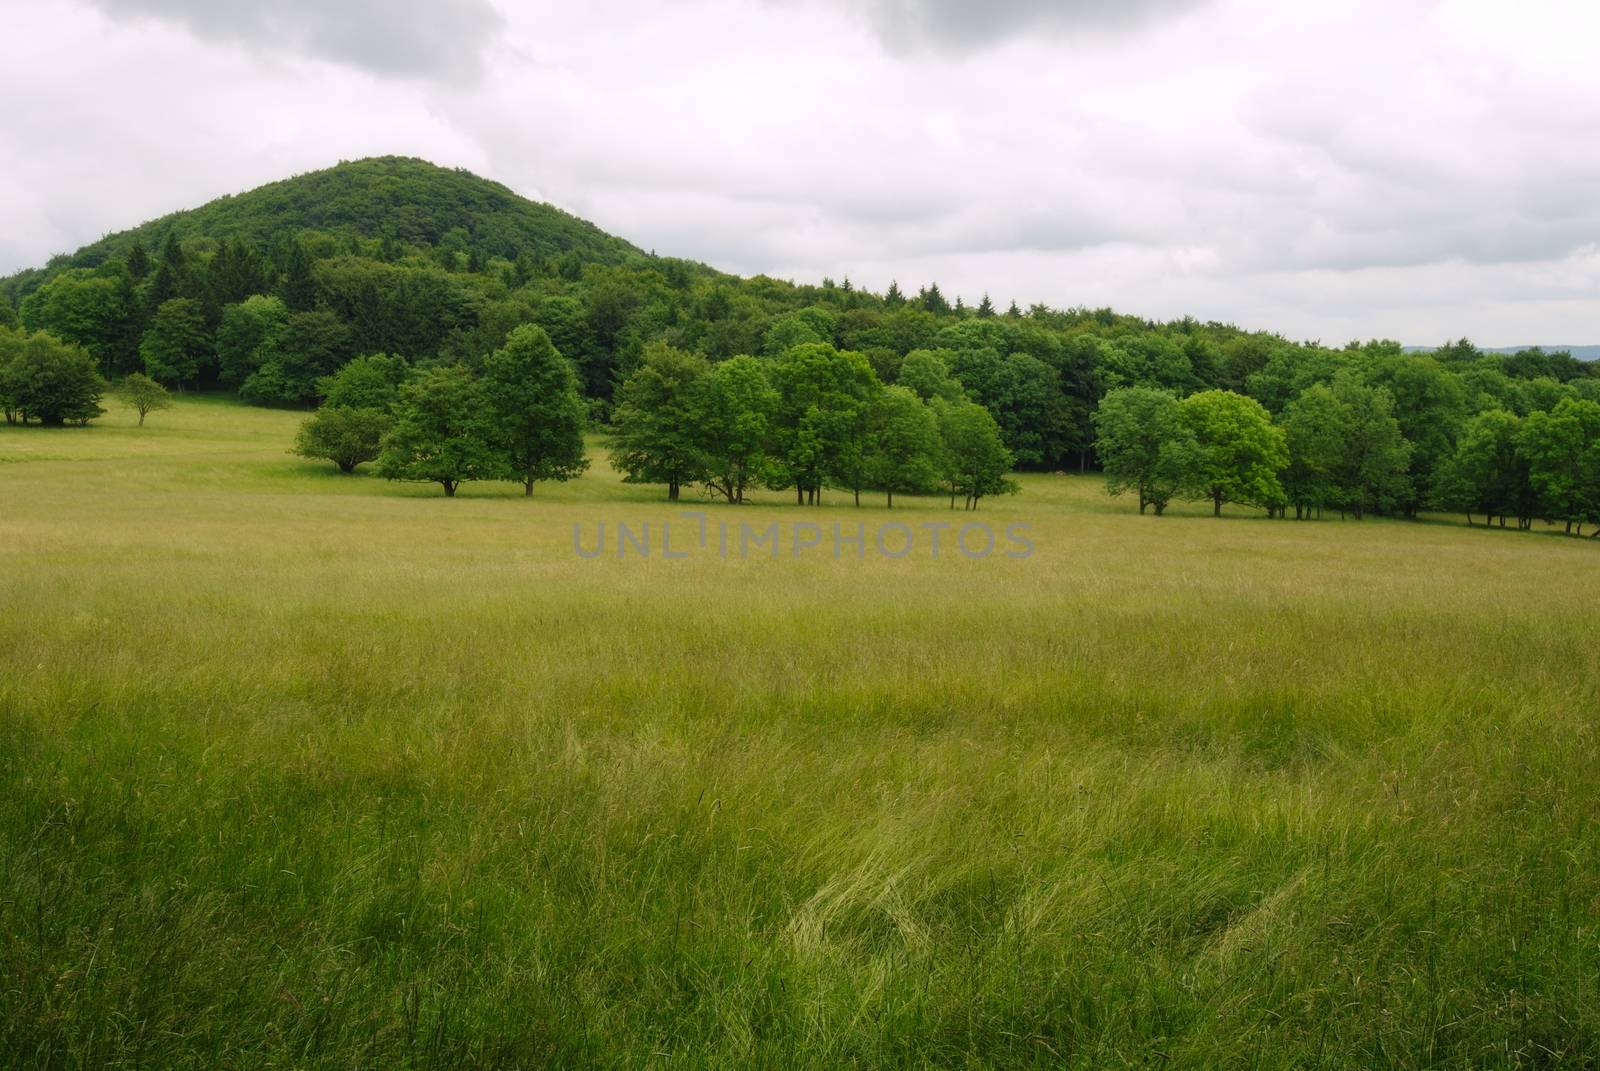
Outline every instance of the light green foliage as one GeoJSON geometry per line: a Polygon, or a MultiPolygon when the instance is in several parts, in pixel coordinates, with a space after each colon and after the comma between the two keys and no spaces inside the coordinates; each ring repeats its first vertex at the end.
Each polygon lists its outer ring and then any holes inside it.
{"type": "Polygon", "coordinates": [[[646,348],[642,363],[618,390],[610,455],[611,464],[628,482],[667,484],[669,501],[678,501],[682,486],[705,481],[708,473],[706,456],[701,447],[700,415],[705,407],[704,393],[711,366],[703,358],[659,343],[646,348]]]}
{"type": "Polygon", "coordinates": [[[1149,387],[1124,387],[1108,392],[1093,417],[1097,436],[1095,445],[1106,479],[1107,491],[1113,495],[1135,492],[1141,515],[1150,506],[1160,516],[1179,489],[1182,476],[1180,459],[1185,456],[1182,440],[1189,434],[1179,415],[1177,397],[1164,389],[1149,387]]]}
{"type": "Polygon", "coordinates": [[[303,458],[331,460],[341,473],[351,474],[360,464],[378,459],[382,451],[383,438],[393,425],[393,418],[382,408],[325,405],[303,423],[297,435],[294,452],[303,458]]]}
{"type": "Polygon", "coordinates": [[[276,362],[279,347],[289,314],[286,304],[277,297],[254,295],[239,303],[224,307],[216,338],[220,382],[237,387],[264,366],[276,362]]]}
{"type": "Polygon", "coordinates": [[[1503,524],[1506,517],[1516,518],[1519,528],[1529,527],[1537,510],[1527,459],[1519,447],[1522,422],[1515,414],[1502,409],[1493,409],[1478,414],[1469,420],[1459,436],[1455,453],[1449,460],[1435,484],[1435,504],[1442,508],[1459,510],[1466,513],[1469,525],[1474,513],[1482,514],[1487,524],[1497,515],[1503,524]]]}
{"type": "Polygon", "coordinates": [[[970,401],[945,402],[937,401],[934,405],[942,447],[943,478],[953,506],[957,497],[963,498],[966,509],[975,509],[982,497],[1017,493],[1019,485],[1005,475],[1014,467],[1014,459],[1005,446],[998,426],[991,414],[982,406],[970,401]]]}
{"type": "Polygon", "coordinates": [[[780,398],[772,427],[774,474],[779,486],[795,486],[798,495],[813,502],[826,480],[859,464],[866,420],[872,400],[880,386],[866,358],[860,352],[838,350],[822,342],[798,346],[770,365],[770,378],[780,398]]]}
{"type": "Polygon", "coordinates": [[[943,471],[943,445],[935,412],[908,386],[891,386],[884,389],[877,399],[873,416],[867,475],[869,485],[886,493],[886,505],[892,509],[895,494],[923,494],[937,490],[943,471]]]}
{"type": "Polygon", "coordinates": [[[175,386],[192,385],[199,377],[202,367],[212,356],[212,340],[207,331],[200,301],[182,297],[165,300],[155,311],[153,318],[140,346],[140,354],[146,374],[156,381],[175,386]]]}
{"type": "Polygon", "coordinates": [[[780,398],[768,375],[767,364],[749,355],[739,355],[713,366],[707,378],[697,421],[697,443],[707,468],[707,485],[729,503],[742,504],[747,489],[768,479],[770,461],[768,450],[780,398]]]}
{"type": "Polygon", "coordinates": [[[80,268],[67,270],[49,280],[23,302],[20,321],[31,331],[45,331],[63,340],[83,346],[95,358],[104,374],[119,374],[135,369],[139,357],[140,307],[131,278],[121,263],[114,261],[96,269],[80,268]]]}
{"type": "Polygon", "coordinates": [[[925,401],[941,398],[951,403],[964,397],[962,386],[951,374],[948,360],[954,356],[954,351],[919,349],[906,354],[900,365],[895,383],[910,389],[925,401]]]}
{"type": "Polygon", "coordinates": [[[392,480],[439,483],[447,496],[453,498],[459,485],[465,481],[521,478],[521,470],[513,472],[484,385],[463,366],[446,366],[419,371],[401,390],[393,428],[385,439],[378,463],[378,474],[392,480]]]}
{"type": "Polygon", "coordinates": [[[1271,509],[1287,501],[1278,475],[1289,465],[1284,430],[1274,425],[1267,411],[1253,399],[1226,391],[1212,390],[1191,395],[1179,402],[1179,420],[1185,432],[1177,456],[1180,490],[1185,496],[1210,501],[1217,516],[1226,502],[1243,502],[1271,509]]]}
{"type": "Polygon", "coordinates": [[[116,390],[118,397],[138,414],[138,425],[143,427],[147,415],[151,412],[172,408],[172,402],[166,389],[143,373],[133,372],[125,376],[118,384],[116,390]]]}
{"type": "Polygon", "coordinates": [[[1394,413],[1394,402],[1386,389],[1364,386],[1351,372],[1336,378],[1333,389],[1345,426],[1342,455],[1338,474],[1343,504],[1359,519],[1373,509],[1388,511],[1414,503],[1413,484],[1409,469],[1414,447],[1402,434],[1402,429],[1394,413]]]}
{"type": "Polygon", "coordinates": [[[359,409],[392,410],[398,399],[400,388],[410,374],[410,367],[404,358],[385,354],[370,354],[353,360],[331,375],[318,380],[318,388],[324,407],[359,409]]]}
{"type": "Polygon", "coordinates": [[[496,447],[503,453],[506,469],[523,484],[525,495],[531,495],[535,481],[565,481],[581,473],[589,465],[582,445],[587,413],[578,392],[576,376],[570,362],[558,352],[543,329],[529,323],[513,330],[503,346],[484,361],[483,392],[494,422],[496,447]]]}

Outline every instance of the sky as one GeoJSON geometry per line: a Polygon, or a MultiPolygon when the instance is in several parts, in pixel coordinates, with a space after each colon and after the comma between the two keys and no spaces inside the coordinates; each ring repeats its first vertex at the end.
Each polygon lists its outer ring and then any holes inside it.
{"type": "Polygon", "coordinates": [[[914,289],[934,280],[949,297],[1100,307],[1161,319],[1190,315],[1332,344],[1375,337],[1427,345],[1466,335],[1483,346],[1600,343],[1600,124],[1600,6],[1589,0],[1362,0],[1289,4],[1274,0],[589,0],[581,4],[486,0],[0,0],[9,41],[0,94],[0,274],[29,266],[146,219],[344,159],[395,153],[462,167],[580,215],[642,247],[742,273],[914,289]]]}

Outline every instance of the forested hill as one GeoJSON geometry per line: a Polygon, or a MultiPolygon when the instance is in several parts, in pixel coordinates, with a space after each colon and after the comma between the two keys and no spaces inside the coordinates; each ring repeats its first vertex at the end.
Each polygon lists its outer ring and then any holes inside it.
{"type": "Polygon", "coordinates": [[[241,194],[224,196],[195,209],[177,212],[107,236],[67,256],[55,257],[45,269],[24,272],[0,282],[16,299],[62,269],[98,266],[113,257],[125,257],[136,243],[153,252],[171,234],[183,242],[240,239],[264,249],[285,235],[309,232],[335,239],[384,239],[411,246],[440,247],[483,258],[554,257],[570,253],[585,262],[616,264],[644,258],[642,251],[590,223],[550,205],[529,201],[502,185],[461,170],[440,167],[416,158],[386,157],[360,160],[274,182],[241,194]]]}
{"type": "Polygon", "coordinates": [[[322,380],[360,355],[390,355],[412,370],[457,363],[475,372],[520,324],[537,324],[573,364],[593,415],[608,417],[616,389],[663,345],[717,363],[748,354],[769,369],[809,346],[862,357],[878,383],[904,386],[924,398],[967,398],[992,412],[1011,454],[1022,468],[1077,468],[1093,455],[1096,409],[1119,388],[1153,388],[1179,398],[1212,390],[1248,395],[1276,420],[1307,395],[1326,401],[1319,388],[1340,387],[1391,413],[1408,445],[1409,474],[1392,507],[1412,512],[1440,487],[1439,468],[1477,415],[1502,411],[1517,420],[1574,401],[1600,400],[1600,366],[1558,352],[1487,353],[1464,339],[1418,355],[1389,340],[1328,346],[1191,318],[1161,323],[1099,309],[952,302],[932,279],[874,294],[833,278],[810,284],[724,275],[706,265],[649,254],[556,208],[527,201],[499,184],[416,160],[387,158],[344,163],[159,219],[0,282],[0,333],[41,332],[86,349],[106,378],[141,370],[168,387],[231,389],[253,404],[311,407],[322,398],[322,380]]]}

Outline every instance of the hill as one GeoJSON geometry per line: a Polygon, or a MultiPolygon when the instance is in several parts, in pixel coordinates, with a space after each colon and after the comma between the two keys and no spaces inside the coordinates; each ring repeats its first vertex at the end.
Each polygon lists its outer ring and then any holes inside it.
{"type": "Polygon", "coordinates": [[[70,268],[95,268],[113,257],[126,257],[137,243],[155,250],[171,235],[181,241],[235,239],[265,247],[286,234],[311,230],[342,239],[383,239],[412,246],[449,248],[514,261],[522,256],[549,257],[572,253],[586,262],[616,264],[643,259],[646,255],[633,245],[551,205],[528,200],[503,185],[459,169],[444,168],[419,159],[386,156],[348,162],[274,182],[240,194],[222,196],[198,208],[176,212],[105,237],[69,255],[56,257],[45,268],[21,272],[0,282],[14,299],[21,299],[53,275],[70,268]]]}

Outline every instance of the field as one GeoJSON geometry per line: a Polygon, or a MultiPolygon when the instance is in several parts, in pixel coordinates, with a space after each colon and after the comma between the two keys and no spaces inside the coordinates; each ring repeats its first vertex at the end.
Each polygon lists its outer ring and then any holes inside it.
{"type": "Polygon", "coordinates": [[[619,483],[598,450],[589,475],[567,486],[466,485],[460,496],[338,473],[286,454],[299,416],[192,398],[138,430],[120,408],[89,429],[0,428],[0,1066],[201,1068],[1046,1066],[1053,1067],[1594,1067],[1600,1059],[1599,545],[1552,535],[1468,529],[1454,519],[1306,523],[1208,515],[1209,505],[1143,518],[1090,477],[1027,476],[1017,498],[984,502],[978,520],[1029,526],[1030,558],[811,553],[578,558],[572,525],[658,524],[696,507],[737,524],[948,522],[943,501],[800,509],[779,493],[736,511],[619,483]]]}

